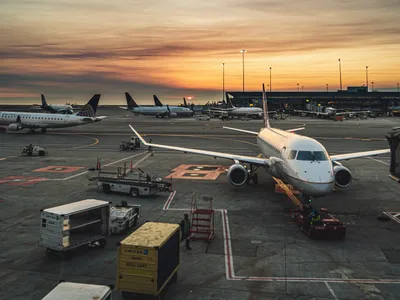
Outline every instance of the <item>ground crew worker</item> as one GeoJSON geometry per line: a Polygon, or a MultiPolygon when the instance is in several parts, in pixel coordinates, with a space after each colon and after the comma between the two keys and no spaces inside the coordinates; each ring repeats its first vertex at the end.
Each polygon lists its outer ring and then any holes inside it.
{"type": "Polygon", "coordinates": [[[189,238],[191,224],[190,223],[189,217],[187,213],[184,214],[184,219],[182,220],[183,224],[183,234],[182,236],[184,240],[185,238],[185,246],[187,250],[191,250],[192,249],[190,246],[190,236],[189,238]]]}
{"type": "Polygon", "coordinates": [[[321,221],[321,217],[315,209],[311,215],[310,225],[311,223],[311,225],[315,225],[317,223],[321,221]]]}
{"type": "MultiPolygon", "coordinates": [[[[151,152],[151,156],[153,156],[154,155],[152,149],[151,145],[150,147],[149,145],[148,152],[151,152]]],[[[152,143],[152,139],[150,137],[149,141],[150,145],[152,143]]]]}

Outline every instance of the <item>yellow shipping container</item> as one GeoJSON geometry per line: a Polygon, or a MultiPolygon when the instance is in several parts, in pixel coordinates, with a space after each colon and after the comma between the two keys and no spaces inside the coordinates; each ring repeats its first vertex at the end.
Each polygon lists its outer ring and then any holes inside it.
{"type": "Polygon", "coordinates": [[[171,279],[177,279],[177,272],[180,262],[180,242],[181,238],[180,227],[178,224],[174,224],[154,222],[147,222],[120,243],[118,250],[117,281],[117,289],[124,292],[142,294],[150,294],[157,297],[171,279]]]}

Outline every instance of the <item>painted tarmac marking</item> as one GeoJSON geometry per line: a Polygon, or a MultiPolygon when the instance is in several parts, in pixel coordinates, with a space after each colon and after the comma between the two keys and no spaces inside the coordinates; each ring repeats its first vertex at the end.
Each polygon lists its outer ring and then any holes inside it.
{"type": "Polygon", "coordinates": [[[378,162],[385,165],[390,165],[390,164],[384,161],[381,161],[381,160],[369,157],[368,158],[368,159],[378,162]]]}
{"type": "Polygon", "coordinates": [[[172,170],[174,172],[164,178],[185,179],[211,180],[216,180],[221,174],[226,172],[226,166],[216,165],[192,165],[182,164],[172,170]]]}
{"type": "MultiPolygon", "coordinates": [[[[221,212],[222,218],[225,263],[226,277],[227,280],[234,280],[238,281],[242,280],[247,281],[270,282],[301,282],[308,283],[312,282],[330,284],[328,283],[361,284],[400,284],[400,279],[352,279],[330,278],[306,277],[265,277],[243,276],[236,276],[234,270],[234,265],[233,258],[228,214],[226,209],[214,209],[214,211],[221,212]]],[[[166,211],[170,210],[173,211],[190,211],[190,208],[169,208],[167,203],[173,201],[170,200],[171,194],[164,205],[166,211]]],[[[336,296],[333,290],[329,290],[334,298],[336,296]]]]}
{"type": "Polygon", "coordinates": [[[164,205],[163,210],[169,210],[171,203],[176,193],[176,191],[172,191],[174,192],[171,192],[165,204],[164,205]]]}
{"type": "Polygon", "coordinates": [[[31,171],[34,172],[41,172],[58,173],[69,173],[74,172],[83,168],[83,167],[62,166],[49,166],[47,167],[38,169],[31,171]]]}
{"type": "Polygon", "coordinates": [[[400,224],[400,212],[382,212],[386,215],[395,221],[400,224]]]}
{"type": "Polygon", "coordinates": [[[24,176],[7,176],[9,177],[1,178],[0,180],[0,184],[4,184],[12,186],[26,186],[35,184],[42,181],[46,181],[50,179],[41,177],[24,176]]]}
{"type": "Polygon", "coordinates": [[[330,286],[328,282],[324,281],[326,282],[324,282],[329,291],[334,298],[335,300],[339,300],[333,290],[330,286]]]}

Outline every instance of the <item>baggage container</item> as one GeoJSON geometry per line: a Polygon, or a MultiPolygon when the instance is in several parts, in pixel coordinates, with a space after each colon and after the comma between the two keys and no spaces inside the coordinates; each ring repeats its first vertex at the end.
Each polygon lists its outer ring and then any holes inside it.
{"type": "Polygon", "coordinates": [[[95,243],[102,247],[106,245],[106,238],[109,234],[110,230],[110,202],[106,201],[92,199],[88,199],[51,208],[41,210],[41,221],[39,245],[48,249],[48,253],[55,251],[67,254],[69,250],[85,245],[93,244],[95,243]]]}
{"type": "Polygon", "coordinates": [[[177,280],[177,271],[180,264],[180,244],[181,234],[179,224],[174,224],[154,222],[147,222],[137,230],[118,244],[117,283],[117,289],[121,291],[124,299],[129,299],[133,296],[144,295],[152,295],[157,299],[169,282],[177,280]]]}
{"type": "Polygon", "coordinates": [[[45,296],[42,300],[94,300],[92,299],[101,300],[112,300],[112,292],[113,286],[108,286],[88,284],[77,283],[69,282],[60,282],[50,293],[45,296]]]}

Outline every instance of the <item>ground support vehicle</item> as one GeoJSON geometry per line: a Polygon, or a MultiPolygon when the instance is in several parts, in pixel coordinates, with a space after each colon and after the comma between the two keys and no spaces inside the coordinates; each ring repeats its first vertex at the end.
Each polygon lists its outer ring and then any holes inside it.
{"type": "Polygon", "coordinates": [[[102,247],[106,246],[106,239],[109,234],[110,228],[110,202],[106,201],[92,199],[88,199],[51,208],[41,209],[41,222],[39,246],[47,248],[48,255],[57,252],[63,254],[65,258],[70,258],[70,250],[87,245],[94,245],[102,247]]]}
{"type": "Polygon", "coordinates": [[[122,141],[120,145],[120,150],[124,151],[127,150],[134,150],[138,148],[140,148],[140,141],[138,137],[135,137],[133,135],[130,141],[122,141]]]}
{"type": "Polygon", "coordinates": [[[110,228],[111,234],[118,234],[126,232],[132,227],[136,227],[141,216],[141,205],[128,205],[126,201],[122,201],[121,204],[110,208],[110,223],[111,221],[110,228]]]}
{"type": "Polygon", "coordinates": [[[121,291],[123,299],[138,299],[147,298],[160,299],[169,284],[177,280],[177,273],[180,263],[180,250],[181,230],[179,224],[173,224],[157,222],[147,222],[133,233],[118,244],[117,269],[117,290],[121,291]]]}
{"type": "Polygon", "coordinates": [[[312,207],[311,209],[304,206],[304,208],[292,210],[292,217],[296,224],[300,226],[301,230],[308,236],[312,238],[319,239],[341,239],[345,237],[346,233],[346,226],[338,219],[329,213],[327,209],[323,208],[320,209],[319,214],[321,216],[321,220],[314,224],[310,224],[310,220],[309,216],[312,211],[312,207]]]}
{"type": "Polygon", "coordinates": [[[124,172],[120,167],[117,172],[110,172],[102,170],[99,171],[97,179],[97,186],[107,193],[112,192],[117,192],[129,194],[133,197],[154,195],[164,191],[171,191],[172,184],[168,182],[162,181],[162,179],[154,176],[150,177],[148,174],[144,175],[143,173],[135,171],[131,172],[124,172]]]}
{"type": "Polygon", "coordinates": [[[48,151],[44,148],[39,146],[35,146],[29,145],[22,148],[21,154],[24,156],[43,156],[48,155],[48,151]]]}
{"type": "Polygon", "coordinates": [[[112,289],[115,287],[111,285],[109,286],[100,285],[77,283],[69,282],[65,282],[61,281],[50,293],[45,296],[42,300],[63,300],[61,299],[70,300],[94,300],[92,299],[101,300],[112,300],[112,289]]]}

